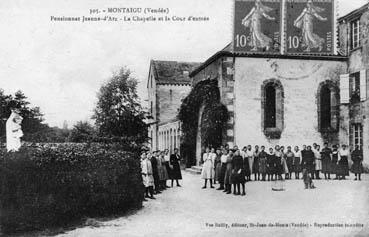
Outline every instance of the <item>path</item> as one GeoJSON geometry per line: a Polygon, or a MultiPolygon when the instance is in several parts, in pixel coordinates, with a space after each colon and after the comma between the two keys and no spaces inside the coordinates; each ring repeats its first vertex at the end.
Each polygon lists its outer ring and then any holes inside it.
{"type": "Polygon", "coordinates": [[[131,237],[146,236],[154,237],[201,236],[217,237],[222,236],[304,236],[369,236],[369,176],[364,176],[364,181],[360,182],[352,180],[332,181],[319,180],[315,182],[317,189],[305,191],[301,180],[286,181],[286,191],[280,192],[271,192],[271,182],[247,182],[247,195],[243,197],[223,194],[225,193],[212,189],[201,190],[203,183],[199,176],[186,173],[183,173],[184,179],[181,188],[174,187],[157,196],[157,200],[152,200],[144,203],[144,208],[133,215],[101,223],[101,227],[96,228],[88,226],[76,229],[61,235],[65,237],[84,236],[89,237],[100,236],[104,237],[113,236],[131,237]],[[250,227],[250,223],[268,224],[277,222],[281,224],[306,223],[310,227],[250,227]],[[314,223],[331,223],[354,224],[359,223],[364,224],[364,228],[350,227],[328,227],[324,228],[314,227],[314,223]],[[248,224],[248,228],[244,226],[227,228],[223,227],[207,227],[206,223],[227,223],[229,227],[233,223],[248,224]]]}

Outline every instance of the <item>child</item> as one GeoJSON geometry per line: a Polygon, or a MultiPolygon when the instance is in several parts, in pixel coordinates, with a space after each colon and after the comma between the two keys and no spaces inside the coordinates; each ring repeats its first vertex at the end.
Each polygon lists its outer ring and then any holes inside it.
{"type": "Polygon", "coordinates": [[[154,190],[153,188],[154,184],[154,180],[151,162],[148,158],[145,152],[143,152],[141,156],[141,171],[142,175],[143,183],[145,187],[145,196],[146,198],[155,199],[153,195],[154,194],[154,190]],[[150,197],[149,195],[150,193],[150,197]]]}
{"type": "Polygon", "coordinates": [[[305,189],[314,189],[315,187],[312,181],[312,179],[309,174],[309,173],[306,168],[304,168],[302,173],[303,175],[303,180],[305,187],[305,189]]]}

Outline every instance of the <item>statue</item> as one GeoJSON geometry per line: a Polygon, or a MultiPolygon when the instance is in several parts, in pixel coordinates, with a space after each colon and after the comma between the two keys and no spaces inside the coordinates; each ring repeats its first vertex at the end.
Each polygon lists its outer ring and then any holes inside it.
{"type": "Polygon", "coordinates": [[[308,0],[307,3],[306,7],[297,19],[295,20],[294,25],[296,27],[302,29],[302,43],[305,48],[306,46],[305,52],[310,52],[312,48],[313,49],[318,48],[319,52],[322,51],[325,40],[314,33],[314,22],[313,24],[314,19],[317,19],[321,21],[327,21],[327,18],[320,16],[319,13],[323,12],[325,9],[315,6],[313,4],[312,0],[308,0]]]}
{"type": "Polygon", "coordinates": [[[21,146],[21,142],[20,138],[23,137],[23,133],[21,128],[21,124],[23,119],[19,114],[19,110],[13,108],[11,114],[6,123],[6,127],[7,149],[8,152],[14,151],[18,151],[19,150],[21,146]]]}
{"type": "Polygon", "coordinates": [[[267,13],[268,13],[273,10],[273,9],[262,4],[261,0],[256,0],[255,5],[242,21],[242,23],[245,27],[250,28],[251,41],[250,41],[248,45],[252,47],[251,51],[257,51],[259,47],[260,48],[266,48],[266,52],[267,51],[269,50],[272,43],[272,39],[265,35],[262,31],[262,26],[261,22],[262,18],[265,18],[274,22],[275,18],[268,15],[267,13]]]}

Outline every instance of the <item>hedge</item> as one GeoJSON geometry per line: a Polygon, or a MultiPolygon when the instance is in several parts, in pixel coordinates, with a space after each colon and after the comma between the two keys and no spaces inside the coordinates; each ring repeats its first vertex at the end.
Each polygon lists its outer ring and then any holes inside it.
{"type": "Polygon", "coordinates": [[[47,228],[64,226],[86,217],[100,217],[121,214],[132,208],[142,207],[143,190],[139,159],[135,153],[121,151],[119,146],[104,144],[39,144],[25,147],[15,153],[7,153],[0,149],[1,162],[0,167],[1,195],[0,199],[1,203],[0,217],[2,233],[10,233],[37,230],[43,230],[47,228]]]}

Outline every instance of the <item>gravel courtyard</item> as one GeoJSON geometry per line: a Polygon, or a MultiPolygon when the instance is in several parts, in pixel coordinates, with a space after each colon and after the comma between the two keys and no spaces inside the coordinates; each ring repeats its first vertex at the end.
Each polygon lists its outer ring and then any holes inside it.
{"type": "Polygon", "coordinates": [[[369,175],[364,176],[363,181],[354,181],[352,173],[349,180],[336,181],[315,180],[316,190],[304,190],[301,180],[285,181],[286,190],[281,192],[271,191],[271,182],[250,182],[246,184],[247,196],[241,196],[227,195],[220,191],[212,189],[201,190],[203,183],[199,176],[183,172],[184,179],[181,188],[175,187],[168,190],[157,196],[157,200],[152,200],[144,203],[144,208],[129,216],[100,223],[99,227],[88,226],[76,229],[61,235],[66,237],[79,236],[121,236],[126,237],[151,236],[165,237],[188,236],[207,236],[211,237],[226,236],[339,236],[369,236],[369,175]],[[320,226],[328,223],[340,226],[320,226]],[[233,222],[238,225],[232,227],[233,222]]]}

